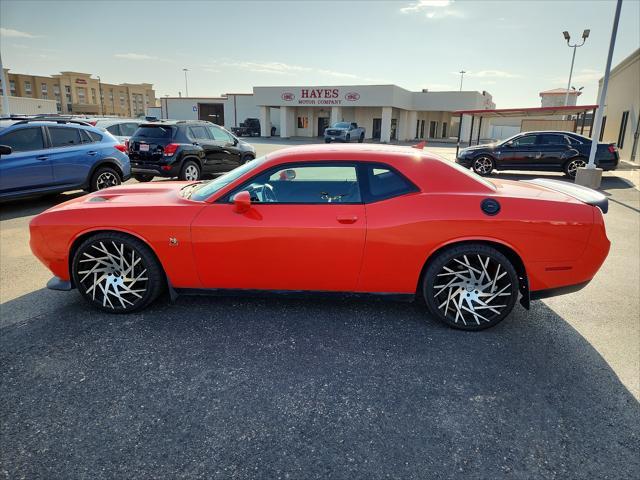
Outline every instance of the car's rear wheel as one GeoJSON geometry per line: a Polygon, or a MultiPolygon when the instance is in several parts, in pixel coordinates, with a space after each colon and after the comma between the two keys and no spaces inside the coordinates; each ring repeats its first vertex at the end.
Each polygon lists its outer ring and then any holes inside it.
{"type": "Polygon", "coordinates": [[[564,170],[565,174],[570,178],[574,179],[577,174],[578,168],[585,167],[586,163],[585,159],[581,158],[577,158],[569,160],[565,165],[564,170]]]}
{"type": "Polygon", "coordinates": [[[325,139],[325,143],[331,143],[331,140],[329,139],[325,139]]]}
{"type": "Polygon", "coordinates": [[[119,173],[113,168],[104,166],[106,167],[99,167],[94,173],[91,180],[90,185],[90,191],[92,192],[103,189],[119,185],[122,183],[122,179],[119,173]]]}
{"type": "Polygon", "coordinates": [[[72,263],[73,282],[87,302],[100,309],[112,313],[129,313],[145,307],[157,298],[164,286],[163,272],[157,260],[148,246],[138,239],[125,234],[114,232],[104,232],[90,237],[82,243],[76,251],[72,263]]]}
{"type": "Polygon", "coordinates": [[[438,254],[430,263],[423,278],[422,291],[426,303],[431,314],[450,327],[467,330],[481,330],[494,326],[508,316],[515,304],[518,294],[518,277],[514,267],[507,257],[494,248],[481,244],[466,244],[447,249],[438,254]]]}
{"type": "Polygon", "coordinates": [[[200,180],[201,176],[201,171],[199,165],[193,161],[189,160],[183,163],[179,179],[187,181],[195,181],[200,180]]]}
{"type": "Polygon", "coordinates": [[[243,157],[242,161],[243,165],[245,163],[247,163],[255,159],[256,158],[251,155],[247,155],[243,157]]]}
{"type": "Polygon", "coordinates": [[[364,139],[364,133],[362,133],[359,138],[358,141],[358,143],[363,143],[364,139]]]}
{"type": "Polygon", "coordinates": [[[345,137],[345,142],[348,143],[350,142],[350,134],[347,134],[345,137]]]}
{"type": "Polygon", "coordinates": [[[134,175],[134,178],[139,182],[145,183],[150,181],[153,180],[154,176],[152,175],[134,175]]]}
{"type": "Polygon", "coordinates": [[[492,158],[487,156],[480,156],[473,160],[472,167],[473,171],[478,174],[482,176],[489,176],[495,167],[494,162],[492,158]]]}

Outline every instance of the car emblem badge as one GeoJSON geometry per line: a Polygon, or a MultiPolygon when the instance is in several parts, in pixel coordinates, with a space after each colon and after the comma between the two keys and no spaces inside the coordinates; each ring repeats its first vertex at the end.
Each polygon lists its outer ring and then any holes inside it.
{"type": "Polygon", "coordinates": [[[169,237],[169,245],[172,246],[176,246],[178,245],[178,241],[176,237],[169,237]]]}

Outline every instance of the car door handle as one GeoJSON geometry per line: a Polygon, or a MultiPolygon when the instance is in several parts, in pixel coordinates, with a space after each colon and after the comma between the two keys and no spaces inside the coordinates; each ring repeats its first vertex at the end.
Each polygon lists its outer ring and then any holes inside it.
{"type": "Polygon", "coordinates": [[[344,224],[351,224],[355,223],[358,219],[358,216],[354,215],[347,215],[343,216],[338,216],[337,219],[338,222],[344,224]]]}
{"type": "Polygon", "coordinates": [[[91,156],[95,156],[97,153],[97,151],[88,151],[87,154],[91,156]]]}
{"type": "Polygon", "coordinates": [[[44,155],[40,155],[42,156],[37,156],[36,159],[39,160],[43,161],[48,159],[48,156],[44,155]]]}

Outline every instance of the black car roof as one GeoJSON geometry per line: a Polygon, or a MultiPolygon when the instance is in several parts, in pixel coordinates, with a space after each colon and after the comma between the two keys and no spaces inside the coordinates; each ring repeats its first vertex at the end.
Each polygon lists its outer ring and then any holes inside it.
{"type": "Polygon", "coordinates": [[[160,120],[162,121],[145,122],[138,125],[141,127],[146,127],[167,126],[176,126],[186,124],[210,124],[212,123],[204,120],[160,120]]]}

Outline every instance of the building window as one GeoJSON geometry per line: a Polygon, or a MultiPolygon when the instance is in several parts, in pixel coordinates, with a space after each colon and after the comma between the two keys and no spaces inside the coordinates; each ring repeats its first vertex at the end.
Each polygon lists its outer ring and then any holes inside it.
{"type": "Polygon", "coordinates": [[[54,95],[56,96],[60,96],[60,89],[59,85],[54,85],[54,95]]]}
{"type": "Polygon", "coordinates": [[[87,103],[86,102],[85,89],[84,87],[77,87],[77,89],[78,103],[83,104],[87,103]]]}
{"type": "Polygon", "coordinates": [[[30,81],[26,81],[25,80],[24,85],[25,94],[30,95],[32,94],[32,88],[31,83],[30,81]]]}
{"type": "Polygon", "coordinates": [[[59,102],[56,103],[57,112],[59,113],[63,112],[62,111],[61,103],[59,102]]]}
{"type": "Polygon", "coordinates": [[[145,104],[148,105],[149,105],[149,96],[145,94],[145,104]]]}
{"type": "Polygon", "coordinates": [[[301,129],[307,129],[308,127],[308,117],[304,116],[305,117],[299,117],[301,116],[297,117],[297,127],[301,129]]]}
{"type": "Polygon", "coordinates": [[[447,138],[447,133],[448,135],[447,128],[447,124],[448,123],[444,122],[442,124],[442,138],[447,138]]]}
{"type": "Polygon", "coordinates": [[[10,94],[11,96],[15,96],[16,92],[16,87],[14,79],[9,81],[10,89],[10,94]]]}
{"type": "Polygon", "coordinates": [[[607,116],[603,116],[602,119],[601,129],[600,132],[599,137],[599,141],[602,141],[603,139],[605,128],[606,124],[607,116]]]}
{"type": "Polygon", "coordinates": [[[110,101],[112,101],[112,103],[114,99],[113,90],[110,90],[109,97],[110,101]]]}
{"type": "Polygon", "coordinates": [[[120,107],[123,108],[125,107],[125,95],[122,93],[120,93],[120,107]]]}
{"type": "Polygon", "coordinates": [[[48,92],[48,87],[46,83],[41,83],[41,90],[42,94],[47,94],[48,92]]]}
{"type": "Polygon", "coordinates": [[[91,91],[92,98],[92,102],[93,104],[97,104],[97,96],[95,88],[92,88],[91,91]]]}
{"type": "Polygon", "coordinates": [[[66,108],[67,108],[67,112],[71,113],[72,111],[72,105],[71,103],[67,103],[66,108]]]}
{"type": "Polygon", "coordinates": [[[622,115],[621,123],[618,138],[617,146],[622,149],[624,147],[624,143],[629,114],[629,111],[625,111],[622,115]]]}

